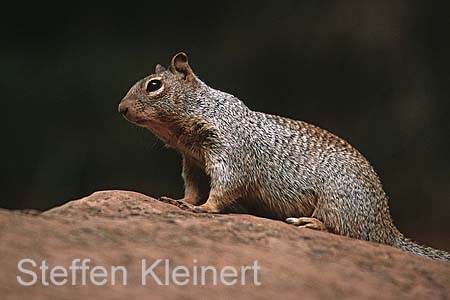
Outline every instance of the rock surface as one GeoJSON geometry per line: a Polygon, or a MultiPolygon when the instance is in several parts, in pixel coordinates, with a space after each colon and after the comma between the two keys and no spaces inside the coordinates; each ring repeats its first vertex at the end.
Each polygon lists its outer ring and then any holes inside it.
{"type": "MultiPolygon", "coordinates": [[[[229,214],[225,215],[193,213],[134,192],[120,191],[102,191],[42,213],[0,210],[0,299],[298,299],[450,299],[450,264],[419,257],[390,247],[351,239],[331,234],[293,227],[282,222],[246,215],[229,214]],[[149,276],[145,287],[141,283],[141,260],[147,259],[147,267],[160,258],[169,258],[171,267],[185,266],[192,270],[194,266],[209,265],[214,266],[219,270],[225,266],[233,266],[239,270],[241,266],[252,265],[256,259],[260,268],[258,280],[262,285],[254,285],[252,273],[247,273],[246,285],[227,286],[219,283],[215,286],[210,282],[205,286],[189,284],[184,286],[177,286],[172,282],[166,286],[159,286],[149,276]],[[71,285],[70,264],[74,258],[91,258],[90,266],[101,265],[109,271],[112,266],[125,266],[127,270],[127,285],[123,286],[119,275],[115,286],[111,285],[110,278],[105,286],[96,286],[88,281],[87,285],[82,285],[79,270],[76,285],[71,285]],[[24,281],[31,281],[31,276],[18,271],[18,262],[25,258],[33,259],[39,266],[44,259],[51,268],[58,265],[67,268],[69,275],[67,284],[60,286],[42,284],[41,270],[25,263],[26,268],[37,272],[38,280],[33,286],[21,286],[16,278],[19,274],[24,281]]],[[[164,269],[158,268],[159,275],[164,269]]]]}

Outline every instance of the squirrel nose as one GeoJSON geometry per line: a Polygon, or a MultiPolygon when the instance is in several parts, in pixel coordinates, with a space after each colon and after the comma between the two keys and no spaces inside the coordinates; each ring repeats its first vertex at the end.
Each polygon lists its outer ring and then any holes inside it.
{"type": "Polygon", "coordinates": [[[120,103],[118,109],[121,114],[126,115],[128,111],[128,108],[124,103],[120,103]]]}

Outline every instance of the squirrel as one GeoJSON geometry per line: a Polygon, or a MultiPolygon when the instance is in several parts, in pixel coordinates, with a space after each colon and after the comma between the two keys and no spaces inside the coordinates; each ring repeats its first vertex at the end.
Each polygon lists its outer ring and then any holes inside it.
{"type": "Polygon", "coordinates": [[[387,197],[378,176],[366,158],[345,140],[319,127],[304,122],[251,110],[238,98],[230,94],[211,88],[195,75],[188,62],[188,56],[182,51],[173,57],[167,70],[161,64],[156,65],[155,72],[134,84],[119,104],[118,111],[130,122],[148,129],[168,146],[180,152],[182,156],[182,175],[185,185],[184,197],[178,201],[164,196],[161,200],[198,212],[222,213],[227,212],[243,212],[269,218],[282,220],[300,227],[326,231],[357,239],[390,245],[418,255],[438,260],[450,261],[450,253],[417,244],[405,237],[394,225],[389,212],[387,197]]]}

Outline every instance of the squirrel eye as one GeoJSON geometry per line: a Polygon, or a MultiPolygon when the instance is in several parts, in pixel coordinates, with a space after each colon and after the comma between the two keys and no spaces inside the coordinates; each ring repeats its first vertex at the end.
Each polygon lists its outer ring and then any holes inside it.
{"type": "Polygon", "coordinates": [[[148,92],[152,92],[156,91],[161,88],[162,84],[161,80],[155,79],[151,80],[147,83],[146,91],[147,90],[148,92]]]}

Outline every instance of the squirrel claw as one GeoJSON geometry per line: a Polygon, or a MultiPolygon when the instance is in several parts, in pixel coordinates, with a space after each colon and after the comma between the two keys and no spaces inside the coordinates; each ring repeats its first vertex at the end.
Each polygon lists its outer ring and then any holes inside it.
{"type": "Polygon", "coordinates": [[[287,223],[292,224],[299,227],[300,228],[307,228],[322,231],[328,231],[324,223],[321,221],[315,218],[309,217],[301,217],[297,218],[291,217],[285,220],[287,223]]]}
{"type": "Polygon", "coordinates": [[[182,200],[176,200],[169,197],[162,196],[157,199],[162,202],[176,206],[181,209],[197,213],[203,213],[208,212],[202,208],[193,205],[182,200]]]}

